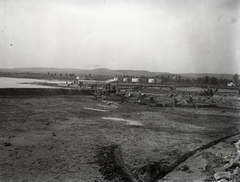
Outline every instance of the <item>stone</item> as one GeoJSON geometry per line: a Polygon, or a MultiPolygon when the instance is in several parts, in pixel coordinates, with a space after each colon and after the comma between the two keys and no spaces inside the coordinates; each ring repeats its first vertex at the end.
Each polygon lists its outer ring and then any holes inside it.
{"type": "Polygon", "coordinates": [[[229,181],[225,179],[220,179],[222,180],[218,180],[218,182],[229,182],[229,181]]]}
{"type": "Polygon", "coordinates": [[[232,176],[234,181],[238,181],[240,178],[240,168],[238,167],[236,167],[233,172],[232,176]]]}
{"type": "Polygon", "coordinates": [[[219,180],[223,179],[227,179],[230,180],[231,178],[231,173],[229,172],[218,172],[214,174],[215,179],[219,181],[219,180]]]}

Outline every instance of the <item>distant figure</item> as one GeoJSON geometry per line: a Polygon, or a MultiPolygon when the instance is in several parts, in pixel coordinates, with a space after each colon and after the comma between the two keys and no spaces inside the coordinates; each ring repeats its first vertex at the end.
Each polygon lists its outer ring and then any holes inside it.
{"type": "Polygon", "coordinates": [[[128,97],[133,97],[133,93],[131,92],[129,92],[128,95],[128,97]]]}
{"type": "Polygon", "coordinates": [[[213,90],[211,88],[209,91],[209,95],[212,96],[213,96],[213,90]]]}
{"type": "Polygon", "coordinates": [[[125,89],[121,95],[120,94],[121,99],[120,103],[123,103],[125,99],[125,95],[126,91],[125,89]]]}
{"type": "Polygon", "coordinates": [[[217,93],[218,89],[217,85],[214,90],[213,94],[217,93]]]}
{"type": "Polygon", "coordinates": [[[193,102],[193,98],[191,94],[189,93],[188,92],[189,102],[192,103],[193,102]]]}
{"type": "Polygon", "coordinates": [[[178,95],[174,95],[173,98],[173,107],[176,107],[178,100],[177,102],[176,96],[178,95]]]}
{"type": "Polygon", "coordinates": [[[176,90],[176,87],[173,85],[171,85],[170,88],[170,90],[176,90]]]}
{"type": "Polygon", "coordinates": [[[150,97],[148,103],[148,104],[153,103],[155,103],[154,98],[152,97],[150,97]]]}
{"type": "Polygon", "coordinates": [[[141,100],[141,91],[139,89],[138,94],[138,100],[141,100]]]}
{"type": "Polygon", "coordinates": [[[175,108],[177,104],[178,100],[177,102],[176,96],[178,95],[174,95],[172,94],[170,95],[172,106],[172,111],[174,107],[175,108]]]}

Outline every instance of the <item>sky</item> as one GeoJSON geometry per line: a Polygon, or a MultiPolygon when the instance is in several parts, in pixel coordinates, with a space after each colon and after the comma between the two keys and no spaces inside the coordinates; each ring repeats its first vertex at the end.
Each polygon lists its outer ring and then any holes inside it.
{"type": "Polygon", "coordinates": [[[181,73],[240,73],[240,13],[239,8],[240,0],[116,0],[40,0],[0,0],[0,68],[37,67],[74,68],[84,69],[105,68],[113,69],[144,70],[160,72],[181,73]]]}

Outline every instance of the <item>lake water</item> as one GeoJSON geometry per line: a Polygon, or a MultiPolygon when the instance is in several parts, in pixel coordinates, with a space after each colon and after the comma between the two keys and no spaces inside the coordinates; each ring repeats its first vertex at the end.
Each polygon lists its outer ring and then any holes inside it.
{"type": "Polygon", "coordinates": [[[35,79],[21,78],[16,78],[4,77],[0,77],[0,88],[52,88],[49,86],[40,85],[28,84],[21,84],[23,83],[27,83],[40,82],[57,83],[63,83],[63,81],[56,81],[55,79],[55,81],[35,79]]]}

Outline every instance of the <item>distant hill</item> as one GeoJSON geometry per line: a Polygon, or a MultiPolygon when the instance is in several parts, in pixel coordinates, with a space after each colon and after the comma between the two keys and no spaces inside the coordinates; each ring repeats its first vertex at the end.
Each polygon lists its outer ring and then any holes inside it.
{"type": "Polygon", "coordinates": [[[88,74],[95,75],[106,75],[111,76],[120,75],[124,75],[143,76],[173,76],[177,74],[173,74],[165,72],[152,72],[144,70],[113,70],[104,68],[90,69],[84,69],[64,68],[52,68],[38,67],[34,67],[32,68],[22,68],[4,69],[0,69],[0,72],[10,72],[27,73],[25,72],[34,73],[46,73],[51,72],[49,73],[67,74],[84,75],[90,75],[88,74]]]}
{"type": "Polygon", "coordinates": [[[95,75],[101,75],[101,76],[105,75],[109,76],[122,75],[143,76],[149,76],[147,77],[156,76],[166,76],[164,77],[171,76],[177,76],[193,78],[202,77],[206,76],[213,77],[213,76],[219,78],[233,79],[233,74],[223,74],[203,73],[184,73],[174,74],[166,72],[152,72],[145,70],[113,70],[105,68],[90,69],[86,69],[66,68],[58,68],[38,67],[34,67],[30,68],[22,68],[4,69],[0,69],[0,72],[4,72],[27,73],[27,72],[32,73],[44,73],[44,74],[49,72],[55,74],[53,73],[61,74],[59,73],[65,74],[86,75],[90,75],[88,74],[95,75]]]}
{"type": "Polygon", "coordinates": [[[179,76],[184,77],[195,78],[208,76],[211,77],[215,77],[219,79],[220,78],[227,79],[231,79],[229,80],[233,79],[234,74],[222,74],[206,73],[180,73],[177,75],[181,75],[179,76]]]}

